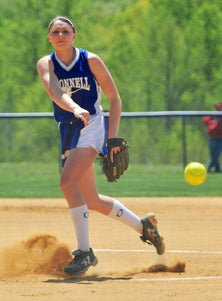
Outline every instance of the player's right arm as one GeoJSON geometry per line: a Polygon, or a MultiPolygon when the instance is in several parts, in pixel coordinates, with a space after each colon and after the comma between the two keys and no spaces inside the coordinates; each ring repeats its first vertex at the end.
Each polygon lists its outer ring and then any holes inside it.
{"type": "Polygon", "coordinates": [[[81,119],[84,123],[86,126],[90,118],[89,112],[81,107],[73,101],[71,97],[62,90],[57,77],[54,72],[54,66],[52,61],[50,57],[48,56],[44,56],[44,57],[40,59],[37,63],[37,70],[41,80],[43,86],[50,97],[58,106],[65,110],[73,113],[75,117],[81,119]]]}

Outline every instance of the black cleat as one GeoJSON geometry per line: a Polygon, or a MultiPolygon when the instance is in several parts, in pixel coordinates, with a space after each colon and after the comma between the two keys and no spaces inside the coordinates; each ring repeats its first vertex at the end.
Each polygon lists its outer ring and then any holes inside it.
{"type": "Polygon", "coordinates": [[[97,258],[94,254],[92,249],[90,247],[90,250],[88,251],[75,250],[71,253],[75,256],[71,262],[64,268],[64,272],[71,275],[80,274],[86,272],[89,268],[90,266],[94,266],[98,263],[98,259],[97,258]]]}
{"type": "Polygon", "coordinates": [[[150,213],[145,216],[141,218],[141,222],[143,225],[143,231],[141,236],[140,237],[142,241],[152,245],[156,248],[157,253],[160,255],[164,254],[165,250],[165,245],[163,241],[163,237],[161,237],[158,231],[157,226],[157,220],[154,213],[150,213]]]}

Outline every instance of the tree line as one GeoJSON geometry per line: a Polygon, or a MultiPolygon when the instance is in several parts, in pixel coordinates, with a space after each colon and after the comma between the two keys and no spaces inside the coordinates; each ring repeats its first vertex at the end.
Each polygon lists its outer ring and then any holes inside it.
{"type": "MultiPolygon", "coordinates": [[[[75,23],[77,30],[76,46],[87,49],[100,55],[109,68],[118,86],[123,103],[123,111],[164,111],[187,110],[214,110],[214,103],[220,101],[222,93],[222,67],[220,63],[222,51],[222,2],[215,0],[210,1],[204,0],[109,0],[61,1],[37,0],[0,0],[1,51],[0,62],[0,85],[1,91],[0,112],[52,112],[51,102],[41,85],[36,70],[36,62],[42,56],[53,51],[47,40],[47,29],[49,21],[57,15],[64,15],[70,17],[75,23]]],[[[24,126],[23,122],[18,123],[7,120],[0,120],[1,126],[1,133],[0,160],[24,160],[27,156],[26,145],[31,140],[28,150],[33,160],[39,160],[34,148],[39,147],[44,154],[44,158],[48,160],[56,153],[57,141],[57,132],[54,124],[50,128],[46,120],[39,122],[30,121],[28,126],[24,126]]],[[[159,137],[163,132],[170,138],[170,144],[174,146],[176,153],[181,148],[175,133],[178,133],[178,120],[167,119],[164,123],[155,123],[155,131],[159,137]]],[[[150,122],[146,122],[145,128],[141,125],[130,127],[124,124],[121,130],[126,137],[130,137],[131,144],[135,144],[142,130],[146,137],[143,147],[153,138],[150,122]]],[[[201,127],[197,127],[198,139],[204,143],[204,132],[201,127]]],[[[146,161],[146,156],[141,150],[136,161],[141,162],[146,161]]],[[[108,104],[103,94],[103,108],[107,110],[108,104]]],[[[162,142],[156,140],[156,149],[160,148],[162,142]]],[[[188,130],[192,133],[193,129],[191,125],[188,130]]]]}

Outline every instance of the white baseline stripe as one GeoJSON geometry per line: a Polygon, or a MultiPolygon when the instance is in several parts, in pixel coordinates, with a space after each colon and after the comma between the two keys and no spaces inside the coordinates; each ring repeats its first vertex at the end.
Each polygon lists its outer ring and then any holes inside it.
{"type": "MultiPolygon", "coordinates": [[[[167,250],[166,253],[184,253],[201,254],[222,254],[222,251],[210,251],[192,250],[167,250]]],[[[94,249],[95,252],[117,252],[122,253],[135,252],[139,252],[139,253],[143,252],[148,253],[146,252],[153,253],[156,251],[152,250],[130,250],[112,249],[94,249]]]]}
{"type": "MultiPolygon", "coordinates": [[[[218,280],[216,279],[222,280],[222,276],[204,276],[202,277],[181,277],[175,278],[177,277],[165,278],[141,278],[135,279],[137,278],[131,279],[127,280],[129,281],[134,282],[146,282],[146,281],[150,282],[167,281],[192,281],[207,280],[211,279],[218,280]]],[[[125,281],[124,279],[120,281],[125,281]]]]}
{"type": "MultiPolygon", "coordinates": [[[[209,279],[218,280],[222,280],[222,276],[201,276],[203,277],[197,276],[199,277],[183,277],[157,278],[136,278],[128,279],[129,282],[148,282],[175,281],[192,281],[211,280],[209,279]]],[[[190,250],[168,250],[167,253],[183,253],[202,254],[222,254],[222,251],[210,251],[190,250]]],[[[146,252],[153,253],[156,251],[152,250],[131,250],[111,249],[94,249],[95,252],[110,252],[123,253],[132,252],[130,253],[137,252],[146,252]]],[[[123,282],[127,281],[123,279],[118,281],[125,281],[123,282]]]]}

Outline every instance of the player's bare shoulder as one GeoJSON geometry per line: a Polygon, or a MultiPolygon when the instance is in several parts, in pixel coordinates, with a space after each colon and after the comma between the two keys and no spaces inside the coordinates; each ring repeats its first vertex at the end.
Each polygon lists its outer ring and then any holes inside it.
{"type": "Polygon", "coordinates": [[[101,77],[98,75],[102,75],[107,72],[107,69],[105,64],[101,58],[96,54],[94,53],[88,52],[88,62],[91,70],[94,74],[96,78],[99,77],[97,78],[101,77]]]}
{"type": "Polygon", "coordinates": [[[37,69],[40,74],[41,72],[41,71],[45,70],[49,70],[54,67],[53,66],[53,65],[50,55],[45,55],[47,56],[44,56],[37,61],[37,69]]]}
{"type": "Polygon", "coordinates": [[[90,52],[88,52],[88,60],[95,60],[100,59],[98,55],[94,53],[90,52]]]}
{"type": "Polygon", "coordinates": [[[104,65],[104,63],[102,59],[96,54],[91,52],[88,52],[88,60],[90,67],[94,68],[95,67],[100,67],[98,66],[104,65]]]}
{"type": "Polygon", "coordinates": [[[42,57],[37,61],[37,65],[45,63],[49,63],[49,61],[51,61],[50,55],[46,55],[42,57]]]}

